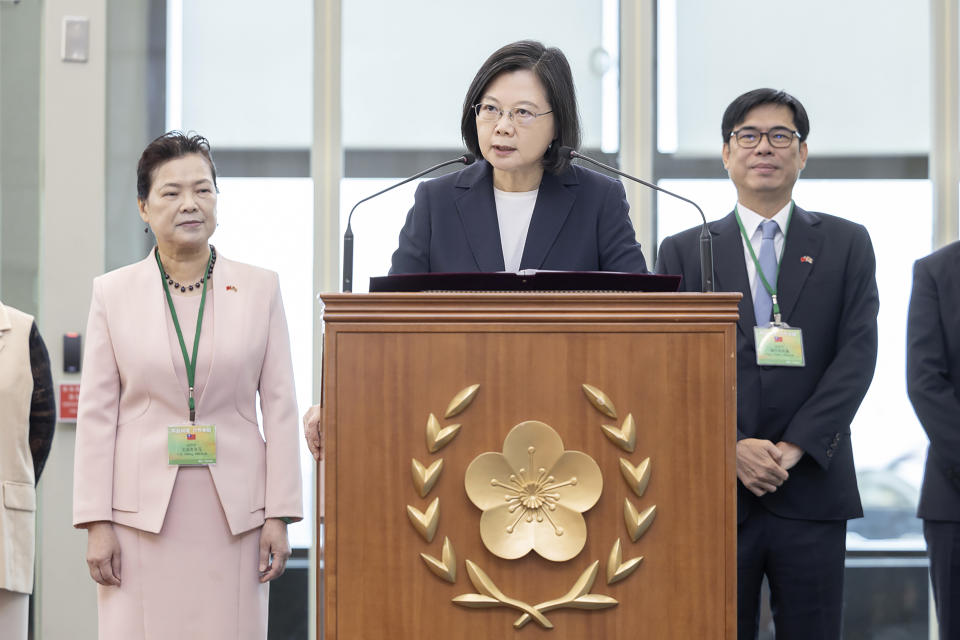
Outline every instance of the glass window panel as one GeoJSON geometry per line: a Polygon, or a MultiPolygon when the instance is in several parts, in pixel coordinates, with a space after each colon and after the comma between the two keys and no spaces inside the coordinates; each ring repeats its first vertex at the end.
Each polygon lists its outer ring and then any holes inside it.
{"type": "MultiPolygon", "coordinates": [[[[169,126],[198,131],[210,139],[217,148],[308,148],[312,135],[312,0],[277,0],[267,3],[255,0],[207,0],[200,2],[169,0],[171,20],[168,42],[175,46],[180,43],[180,69],[171,69],[171,100],[180,104],[172,104],[169,126]],[[178,13],[183,19],[176,24],[178,13]]],[[[177,60],[176,51],[171,51],[167,64],[177,60]]]]}
{"type": "MultiPolygon", "coordinates": [[[[398,244],[399,233],[405,221],[407,213],[413,205],[416,187],[423,180],[416,180],[358,206],[354,213],[351,225],[354,235],[354,276],[353,292],[368,292],[370,277],[386,275],[390,267],[392,255],[398,244]]],[[[373,179],[347,178],[340,181],[340,192],[341,196],[340,227],[345,230],[349,212],[356,202],[395,183],[397,179],[373,179]]]]}
{"type": "MultiPolygon", "coordinates": [[[[852,426],[854,452],[866,517],[849,523],[848,547],[852,549],[889,548],[924,549],[915,512],[927,442],[907,397],[905,382],[905,351],[906,317],[911,287],[913,261],[929,253],[932,230],[932,188],[927,180],[800,180],[794,191],[796,202],[805,209],[833,213],[868,227],[877,257],[877,279],[880,296],[878,364],[872,383],[852,426]]],[[[734,186],[727,180],[664,180],[658,184],[699,202],[711,221],[730,213],[736,201],[734,186]]],[[[690,206],[663,195],[658,196],[659,242],[669,235],[695,225],[697,214],[690,206]]]]}
{"type": "MultiPolygon", "coordinates": [[[[486,8],[468,0],[394,2],[387,0],[352,0],[343,4],[343,143],[346,148],[460,148],[459,122],[464,95],[477,69],[490,54],[504,44],[521,39],[536,39],[562,49],[570,62],[576,85],[586,147],[601,147],[603,113],[619,102],[617,82],[603,81],[618,74],[618,1],[538,0],[486,8]],[[392,115],[398,104],[406,105],[402,119],[392,115]]],[[[618,133],[607,128],[605,150],[615,151],[618,133]]]]}
{"type": "MultiPolygon", "coordinates": [[[[313,308],[315,301],[313,286],[313,202],[312,180],[305,178],[219,178],[220,192],[218,203],[218,227],[211,241],[225,257],[278,272],[291,343],[299,416],[312,404],[313,308]]],[[[297,426],[303,487],[305,520],[288,527],[290,542],[293,547],[310,547],[312,543],[313,472],[315,465],[301,436],[298,420],[297,426]]]]}
{"type": "Polygon", "coordinates": [[[808,0],[799,11],[795,3],[744,0],[710,3],[694,0],[659,0],[659,147],[662,152],[698,155],[719,153],[721,116],[728,103],[745,91],[760,87],[784,89],[800,98],[812,119],[811,135],[820,154],[925,154],[929,147],[930,99],[929,3],[886,2],[881,5],[871,0],[808,0]]]}

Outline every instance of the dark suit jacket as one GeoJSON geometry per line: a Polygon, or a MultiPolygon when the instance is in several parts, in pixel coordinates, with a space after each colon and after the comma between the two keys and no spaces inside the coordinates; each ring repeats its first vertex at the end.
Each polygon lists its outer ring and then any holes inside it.
{"type": "Polygon", "coordinates": [[[913,288],[909,308],[907,334],[907,390],[917,415],[930,440],[918,512],[919,517],[932,520],[960,521],[960,319],[960,243],[954,242],[915,263],[913,288]]]}
{"type": "MultiPolygon", "coordinates": [[[[786,237],[777,286],[783,321],[802,330],[806,363],[802,368],[757,366],[753,330],[755,317],[740,231],[733,213],[709,225],[713,235],[716,291],[743,292],[739,307],[737,362],[738,440],[749,437],[792,442],[806,452],[779,490],[758,499],[738,482],[738,515],[741,522],[758,504],[781,517],[811,520],[839,520],[862,516],[850,441],[850,424],[870,384],[876,365],[878,294],[875,278],[875,256],[866,228],[837,217],[795,208],[786,237]]],[[[656,271],[683,276],[682,290],[700,292],[699,226],[663,240],[656,271]]]]}
{"type": "MultiPolygon", "coordinates": [[[[647,272],[647,267],[628,215],[628,207],[622,183],[590,170],[572,165],[560,175],[544,173],[535,205],[521,262],[521,269],[594,271],[647,272]]],[[[421,183],[416,192],[414,204],[400,233],[399,246],[393,255],[390,273],[455,272],[492,272],[505,270],[493,189],[492,166],[482,160],[464,170],[421,183]]]]}

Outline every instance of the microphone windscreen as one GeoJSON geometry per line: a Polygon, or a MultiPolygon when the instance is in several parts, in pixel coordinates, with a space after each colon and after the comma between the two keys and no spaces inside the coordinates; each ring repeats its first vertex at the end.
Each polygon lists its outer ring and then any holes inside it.
{"type": "Polygon", "coordinates": [[[569,146],[561,146],[559,149],[558,154],[562,157],[571,158],[575,158],[574,154],[576,153],[575,149],[569,146]]]}
{"type": "Polygon", "coordinates": [[[468,165],[473,164],[476,160],[475,155],[471,153],[467,153],[462,156],[462,160],[463,164],[468,165]]]}

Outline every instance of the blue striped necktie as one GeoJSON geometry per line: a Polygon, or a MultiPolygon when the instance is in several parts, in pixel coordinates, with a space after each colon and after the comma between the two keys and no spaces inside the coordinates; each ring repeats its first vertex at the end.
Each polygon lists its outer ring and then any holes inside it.
{"type": "MultiPolygon", "coordinates": [[[[761,223],[762,240],[758,260],[759,268],[772,287],[776,288],[778,269],[774,240],[779,227],[775,221],[767,220],[761,223]]],[[[771,296],[757,273],[757,286],[754,300],[755,316],[758,326],[765,326],[770,323],[773,305],[771,296]]]]}

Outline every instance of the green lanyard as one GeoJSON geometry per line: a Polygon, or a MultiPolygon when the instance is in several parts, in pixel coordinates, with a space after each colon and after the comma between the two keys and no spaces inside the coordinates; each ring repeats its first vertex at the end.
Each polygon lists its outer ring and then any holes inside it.
{"type": "MultiPolygon", "coordinates": [[[[766,290],[771,295],[772,305],[772,310],[774,317],[774,324],[781,324],[781,317],[776,288],[770,284],[763,271],[760,265],[749,237],[740,217],[738,207],[735,207],[735,216],[750,256],[754,263],[757,274],[766,290]]],[[[795,206],[791,200],[791,206],[787,221],[787,228],[788,230],[795,206]]],[[[782,253],[777,259],[778,269],[778,274],[782,253]]],[[[785,241],[786,232],[784,232],[784,243],[785,241]]]]}
{"type": "MultiPolygon", "coordinates": [[[[161,276],[166,297],[178,338],[184,360],[189,390],[188,395],[189,421],[193,424],[196,416],[194,392],[194,385],[198,352],[207,286],[206,279],[202,285],[201,300],[196,325],[195,339],[193,345],[192,360],[188,354],[182,332],[169,288],[159,256],[159,251],[155,250],[155,256],[161,276]]],[[[210,265],[213,258],[213,252],[211,251],[204,274],[209,273],[210,265]]]]}

